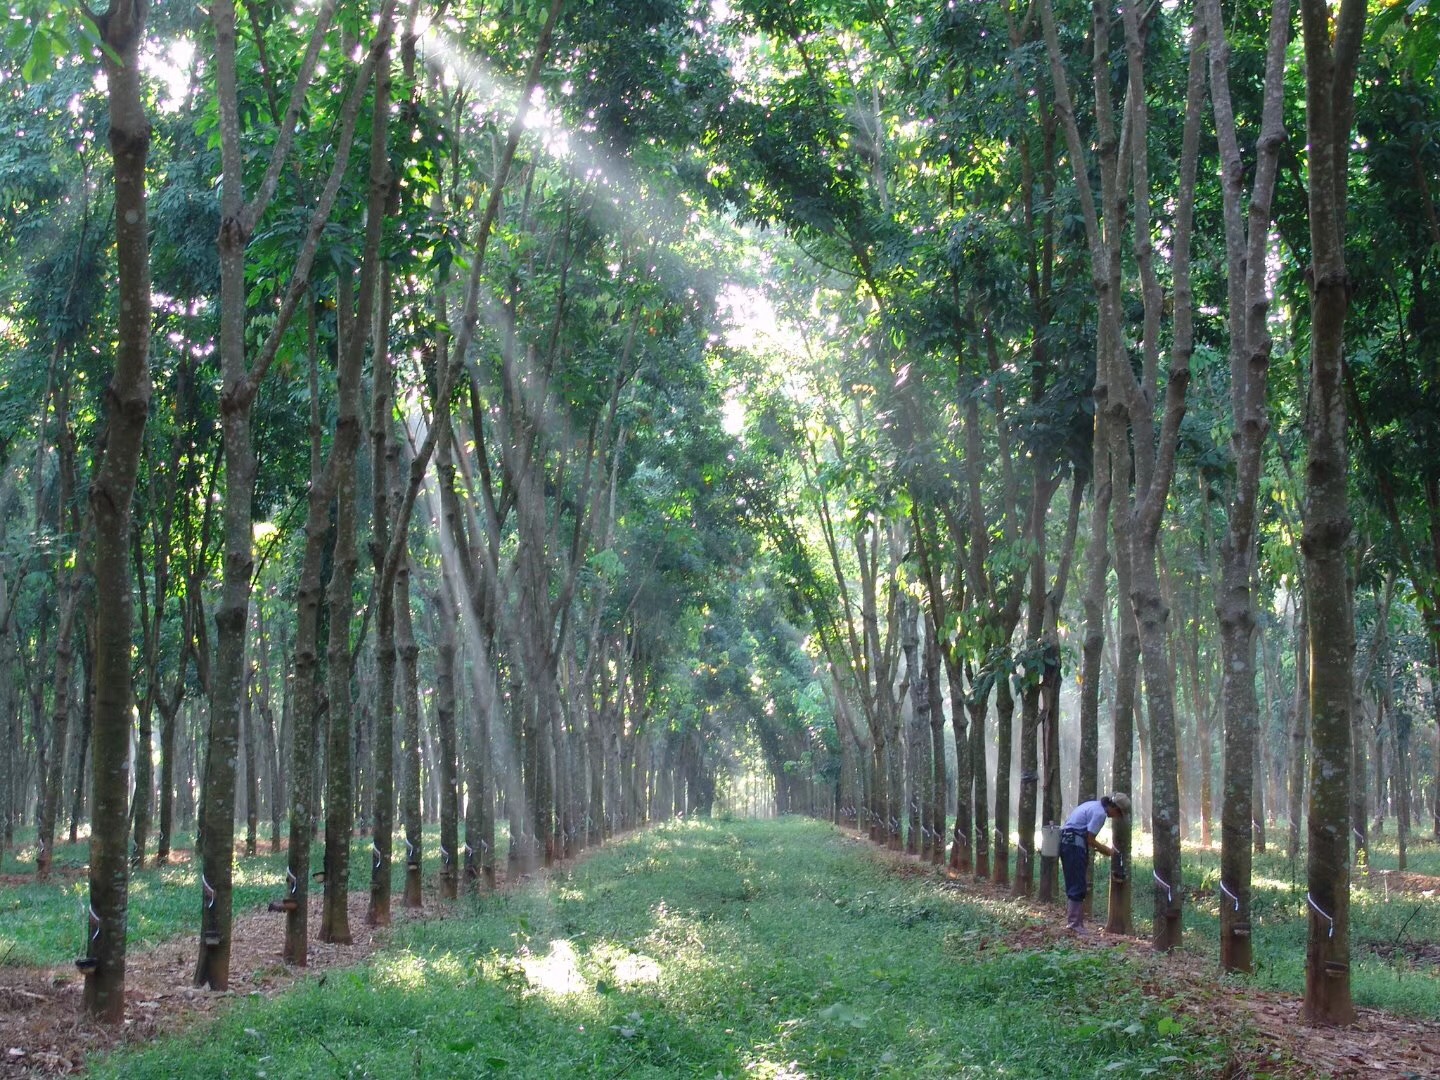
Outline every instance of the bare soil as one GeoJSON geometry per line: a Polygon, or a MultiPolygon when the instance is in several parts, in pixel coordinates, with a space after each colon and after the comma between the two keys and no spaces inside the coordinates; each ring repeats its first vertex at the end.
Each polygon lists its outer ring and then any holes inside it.
{"type": "MultiPolygon", "coordinates": [[[[338,945],[311,942],[307,968],[292,967],[282,962],[284,915],[261,910],[238,916],[234,922],[231,958],[231,989],[221,994],[191,986],[199,947],[195,936],[188,936],[127,956],[125,1020],[121,1026],[101,1025],[80,1016],[83,979],[73,966],[0,969],[0,1078],[67,1076],[82,1072],[88,1056],[178,1033],[246,996],[272,997],[288,989],[300,979],[360,963],[386,942],[390,928],[367,926],[368,890],[350,893],[348,909],[352,944],[338,945]]],[[[452,908],[428,895],[422,909],[404,909],[397,893],[392,914],[394,923],[447,917],[452,908]]],[[[313,928],[320,924],[321,899],[311,897],[308,923],[313,928]]]]}

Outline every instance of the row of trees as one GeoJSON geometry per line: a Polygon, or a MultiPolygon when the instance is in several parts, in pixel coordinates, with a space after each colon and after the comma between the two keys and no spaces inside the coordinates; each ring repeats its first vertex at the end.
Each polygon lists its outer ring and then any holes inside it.
{"type": "Polygon", "coordinates": [[[1009,880],[1014,830],[1016,891],[1053,891],[1056,861],[1033,858],[1037,825],[1062,820],[1061,771],[1076,770],[1081,799],[1098,794],[1101,695],[1113,754],[1107,786],[1129,791],[1137,780],[1132,748],[1139,733],[1154,848],[1154,881],[1111,880],[1111,926],[1129,930],[1132,888],[1149,893],[1156,948],[1181,941],[1181,735],[1193,739],[1200,767],[1187,769],[1205,819],[1221,765],[1222,966],[1250,970],[1250,882],[1259,758],[1286,762],[1292,851],[1308,820],[1308,1015],[1317,1022],[1349,1022],[1348,901],[1352,846],[1366,844],[1369,731],[1389,731],[1401,832],[1409,832],[1413,724],[1436,715],[1432,561],[1415,557],[1436,520],[1422,463],[1390,456],[1432,436],[1436,343],[1427,300],[1437,272],[1432,236],[1434,25],[1425,9],[1389,10],[1367,26],[1364,5],[1274,4],[1257,13],[1202,3],[1176,8],[1094,5],[1087,20],[1040,3],[961,8],[911,22],[888,9],[840,26],[826,10],[765,9],[753,18],[773,46],[760,73],[788,141],[762,160],[764,193],[750,213],[785,227],[805,251],[787,294],[807,355],[825,358],[810,386],[775,385],[765,404],[773,455],[796,462],[777,547],[812,554],[791,567],[833,677],[848,789],[837,802],[877,839],[933,841],[948,818],[940,805],[944,682],[958,760],[951,865],[1009,880]],[[1079,761],[1062,763],[1059,700],[1062,669],[1078,660],[1079,761]],[[1295,655],[1282,751],[1256,743],[1283,701],[1276,674],[1280,652],[1295,655]],[[1364,274],[1347,269],[1347,229],[1365,222],[1364,274]],[[1368,604],[1369,647],[1356,662],[1357,598],[1368,604]],[[1256,655],[1265,630],[1286,637],[1263,665],[1256,655]],[[1422,647],[1394,650],[1397,626],[1417,636],[1422,647]],[[1065,607],[1071,577],[1084,584],[1078,611],[1065,607]],[[1388,707],[1397,678],[1410,688],[1400,711],[1388,707]],[[996,723],[993,789],[987,768],[990,718],[996,723]],[[1357,116],[1363,166],[1349,169],[1357,116]]]}
{"type": "Polygon", "coordinates": [[[309,883],[324,880],[320,939],[348,940],[348,858],[357,820],[373,839],[369,921],[388,922],[397,824],[405,845],[405,902],[419,903],[423,863],[436,867],[441,896],[496,876],[496,809],[507,815],[511,868],[547,863],[652,816],[710,810],[719,763],[748,747],[743,720],[755,714],[777,771],[793,753],[784,723],[799,706],[790,693],[779,715],[760,706],[765,678],[798,685],[812,670],[793,631],[764,612],[764,583],[735,493],[747,464],[724,429],[714,358],[717,278],[705,221],[666,208],[685,187],[645,158],[684,143],[683,101],[647,117],[682,55],[671,41],[634,45],[680,15],[661,5],[637,27],[624,11],[560,1],[422,28],[431,11],[325,5],[311,14],[218,4],[206,19],[134,6],[71,29],[33,14],[11,43],[5,105],[26,142],[5,163],[7,265],[5,671],[14,741],[4,760],[6,842],[23,819],[35,822],[37,872],[48,874],[71,751],[70,782],[92,781],[87,1009],[111,1020],[122,1015],[128,867],[172,853],[176,792],[197,791],[198,986],[228,985],[237,807],[253,852],[262,804],[288,817],[285,958],[306,962],[309,883]],[[82,32],[109,68],[99,97],[87,48],[74,49],[68,31],[82,32]],[[422,850],[422,804],[441,822],[438,853],[422,850]],[[180,86],[141,77],[142,49],[180,86]],[[109,131],[113,179],[92,159],[109,131]],[[324,820],[319,874],[310,838],[324,820]]]}
{"type": "Polygon", "coordinates": [[[87,1008],[121,1015],[128,866],[172,845],[175,793],[188,788],[183,716],[195,729],[200,985],[227,985],[237,809],[288,813],[285,957],[305,962],[312,834],[324,820],[322,939],[346,939],[349,842],[358,825],[373,837],[369,919],[387,921],[397,831],[406,848],[406,902],[420,901],[422,810],[440,819],[439,890],[493,878],[500,812],[516,867],[548,862],[655,814],[708,811],[728,763],[749,746],[771,772],[778,810],[823,806],[882,840],[1046,896],[1057,872],[1031,839],[1076,796],[1144,785],[1155,880],[1111,879],[1111,925],[1125,930],[1147,889],[1156,947],[1180,943],[1182,809],[1220,807],[1224,966],[1249,969],[1250,852],[1281,791],[1253,762],[1282,762],[1292,851],[1308,819],[1311,1018],[1347,1021],[1350,843],[1366,841],[1365,748],[1383,731],[1402,832],[1427,759],[1410,751],[1437,699],[1435,391],[1434,22],[1426,8],[1366,18],[1363,3],[1233,12],[1210,0],[1175,7],[708,2],[321,5],[305,12],[219,1],[204,16],[131,3],[63,18],[17,6],[2,66],[15,139],[0,155],[5,247],[1,624],[10,733],[0,796],[7,824],[34,820],[38,871],[48,870],[76,727],[93,777],[87,1008]],[[743,343],[723,330],[746,307],[779,335],[743,343]],[[1062,737],[1061,686],[1078,689],[1076,746],[1062,737]]]}

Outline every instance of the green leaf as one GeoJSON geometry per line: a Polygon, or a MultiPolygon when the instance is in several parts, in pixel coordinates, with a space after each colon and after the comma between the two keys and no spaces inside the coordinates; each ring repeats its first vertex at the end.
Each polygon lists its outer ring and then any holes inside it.
{"type": "Polygon", "coordinates": [[[1179,1033],[1183,1031],[1183,1025],[1171,1016],[1164,1016],[1157,1022],[1157,1033],[1161,1036],[1166,1036],[1179,1033]]]}
{"type": "Polygon", "coordinates": [[[31,83],[39,81],[48,76],[53,67],[50,35],[38,27],[31,43],[31,48],[22,70],[24,80],[31,83]]]}

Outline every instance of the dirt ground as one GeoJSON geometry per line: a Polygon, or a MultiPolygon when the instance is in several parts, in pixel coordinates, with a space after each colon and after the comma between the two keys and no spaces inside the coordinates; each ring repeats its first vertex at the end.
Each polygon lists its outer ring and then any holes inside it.
{"type": "MultiPolygon", "coordinates": [[[[68,964],[48,969],[0,969],[0,1079],[65,1076],[83,1072],[86,1056],[176,1033],[214,1014],[239,996],[280,994],[301,977],[358,964],[384,944],[390,931],[365,925],[367,891],[350,896],[350,924],[354,941],[348,946],[311,943],[308,969],[291,969],[280,961],[283,915],[254,912],[236,919],[232,952],[232,989],[223,995],[190,987],[198,946],[190,936],[127,957],[127,1018],[119,1028],[95,1024],[79,1017],[82,977],[68,964]]],[[[1168,958],[1153,954],[1145,940],[1095,933],[1083,941],[1088,948],[1123,948],[1140,964],[1145,992],[1233,1044],[1230,1078],[1264,1075],[1305,1080],[1312,1078],[1440,1078],[1440,1023],[1401,1018],[1371,1009],[1360,1009],[1357,1024],[1343,1029],[1309,1027],[1300,1020],[1300,999],[1273,991],[1243,989],[1218,981],[1214,963],[1186,953],[1168,958]]],[[[1076,943],[1050,910],[1034,907],[1046,920],[1005,936],[1010,947],[1043,948],[1076,943]]],[[[881,851],[855,840],[905,876],[932,876],[933,869],[906,857],[881,851]]],[[[1440,878],[1392,874],[1389,888],[1425,893],[1440,887],[1440,878]]],[[[418,912],[397,906],[394,922],[446,917],[447,908],[430,898],[418,912]]],[[[1009,902],[1009,891],[965,878],[951,882],[953,888],[1009,902]]],[[[310,925],[319,925],[319,897],[311,899],[310,925]]]]}
{"type": "MultiPolygon", "coordinates": [[[[199,944],[192,935],[126,957],[126,1018],[119,1028],[97,1024],[79,1016],[83,979],[72,965],[35,969],[0,968],[0,1078],[67,1076],[83,1071],[86,1057],[122,1046],[151,1041],[158,1035],[174,1034],[219,1011],[239,996],[274,996],[302,978],[359,963],[384,944],[390,929],[367,926],[364,920],[370,894],[366,890],[350,893],[348,912],[353,942],[349,945],[310,944],[306,969],[291,968],[281,961],[284,915],[262,911],[248,913],[235,920],[231,958],[231,989],[223,994],[191,987],[199,944]]],[[[447,908],[427,896],[425,907],[417,910],[401,908],[397,893],[393,913],[394,923],[446,917],[447,908]]],[[[311,928],[319,926],[321,900],[312,896],[309,917],[311,928]]]]}

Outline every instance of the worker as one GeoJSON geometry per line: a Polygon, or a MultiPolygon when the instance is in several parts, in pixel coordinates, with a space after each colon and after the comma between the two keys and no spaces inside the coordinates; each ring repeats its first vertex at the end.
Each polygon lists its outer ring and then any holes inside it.
{"type": "Polygon", "coordinates": [[[1088,873],[1088,850],[1093,849],[1108,857],[1114,856],[1114,848],[1099,841],[1097,835],[1109,818],[1118,818],[1130,811],[1132,801],[1126,793],[1115,792],[1094,800],[1083,801],[1067,818],[1062,828],[1060,843],[1060,857],[1063,870],[1067,900],[1067,927],[1079,935],[1087,934],[1084,925],[1084,902],[1089,890],[1088,873]]]}

